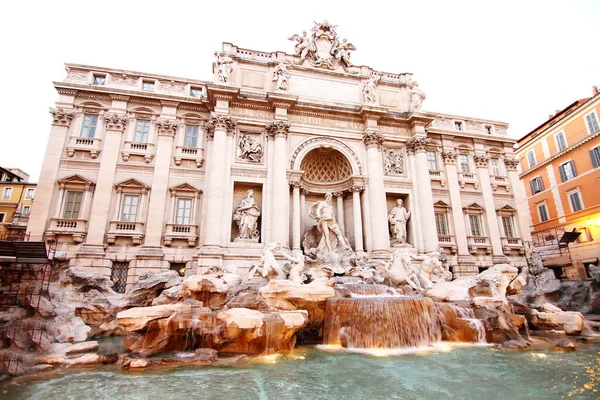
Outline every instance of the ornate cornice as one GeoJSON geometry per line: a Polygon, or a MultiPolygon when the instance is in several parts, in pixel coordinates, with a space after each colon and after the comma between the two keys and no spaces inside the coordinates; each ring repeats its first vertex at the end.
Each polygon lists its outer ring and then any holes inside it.
{"type": "Polygon", "coordinates": [[[109,97],[113,100],[122,101],[126,101],[126,102],[130,100],[130,96],[117,94],[109,94],[109,97]]]}
{"type": "Polygon", "coordinates": [[[442,156],[445,164],[455,164],[458,154],[454,151],[444,150],[446,151],[442,151],[442,156]]]}
{"type": "Polygon", "coordinates": [[[53,125],[69,127],[72,120],[74,116],[74,111],[66,111],[61,108],[56,109],[50,109],[50,113],[53,119],[53,125]]]}
{"type": "Polygon", "coordinates": [[[282,121],[278,120],[279,121],[273,121],[272,123],[268,123],[265,127],[268,135],[276,138],[281,137],[287,138],[289,131],[290,127],[290,123],[286,121],[282,121]]]}
{"type": "Polygon", "coordinates": [[[220,115],[215,113],[211,113],[211,117],[208,121],[204,123],[204,127],[206,130],[207,134],[210,139],[214,138],[214,134],[216,130],[220,130],[224,131],[228,134],[233,134],[234,131],[238,123],[231,117],[227,115],[220,115]]]}
{"type": "Polygon", "coordinates": [[[123,132],[127,123],[127,119],[126,115],[122,114],[107,113],[103,116],[106,126],[106,130],[110,130],[123,132]]]}
{"type": "Polygon", "coordinates": [[[175,120],[157,119],[156,124],[159,137],[160,136],[165,136],[174,137],[177,131],[179,122],[175,120]]]}
{"type": "Polygon", "coordinates": [[[519,163],[519,160],[515,158],[511,157],[506,157],[505,156],[504,161],[508,171],[516,171],[518,167],[519,163]]]}
{"type": "Polygon", "coordinates": [[[160,103],[162,106],[173,107],[178,107],[180,103],[181,102],[169,101],[165,100],[161,100],[160,103]]]}
{"type": "Polygon", "coordinates": [[[77,90],[73,89],[57,88],[57,92],[62,95],[65,95],[76,96],[78,92],[77,90]]]}
{"type": "Polygon", "coordinates": [[[406,141],[406,146],[409,151],[414,153],[427,150],[427,148],[432,146],[435,144],[432,139],[425,137],[416,137],[410,139],[406,141]]]}
{"type": "Polygon", "coordinates": [[[382,147],[384,140],[383,134],[377,131],[368,131],[364,133],[363,138],[363,143],[364,141],[366,147],[368,148],[372,147],[376,147],[380,149],[382,147]]]}
{"type": "Polygon", "coordinates": [[[489,157],[488,157],[484,155],[476,155],[474,156],[474,160],[475,162],[477,167],[483,168],[487,168],[488,167],[489,157]]]}

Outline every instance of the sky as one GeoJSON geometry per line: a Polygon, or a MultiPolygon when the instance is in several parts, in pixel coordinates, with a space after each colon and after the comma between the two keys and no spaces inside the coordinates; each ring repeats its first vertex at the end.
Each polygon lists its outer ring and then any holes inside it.
{"type": "Polygon", "coordinates": [[[288,37],[313,27],[313,21],[327,20],[338,27],[336,32],[357,47],[350,58],[353,63],[392,73],[412,72],[426,96],[422,110],[509,122],[509,137],[520,138],[545,121],[551,113],[564,108],[575,100],[591,96],[593,85],[600,86],[600,59],[598,25],[600,20],[600,1],[514,1],[510,0],[496,1],[314,1],[154,1],[57,1],[4,1],[0,7],[0,70],[2,78],[0,101],[0,166],[21,169],[29,173],[33,182],[38,180],[51,125],[49,110],[59,98],[51,82],[64,80],[66,62],[212,81],[213,54],[225,41],[252,50],[293,52],[294,46],[288,37]]]}

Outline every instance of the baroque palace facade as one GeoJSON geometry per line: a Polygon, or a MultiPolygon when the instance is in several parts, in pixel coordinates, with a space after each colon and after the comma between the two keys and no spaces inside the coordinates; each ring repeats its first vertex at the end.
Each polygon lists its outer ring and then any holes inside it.
{"type": "Polygon", "coordinates": [[[213,65],[214,78],[212,82],[81,65],[66,64],[67,76],[62,82],[54,82],[59,97],[52,111],[52,126],[29,225],[30,238],[55,242],[58,257],[70,260],[70,264],[96,270],[131,283],[150,270],[171,268],[179,270],[218,266],[237,272],[256,264],[266,243],[278,242],[296,254],[302,253],[304,233],[315,223],[311,216],[312,206],[332,192],[337,224],[358,256],[388,260],[398,245],[424,254],[441,249],[454,276],[469,275],[496,263],[509,262],[518,267],[525,265],[525,248],[530,240],[526,200],[517,171],[518,161],[513,154],[514,141],[506,136],[507,123],[420,110],[425,97],[410,73],[385,73],[349,62],[353,45],[339,38],[335,27],[324,21],[302,35],[294,35],[295,53],[250,51],[225,42],[213,65]],[[389,221],[392,215],[402,215],[406,222],[403,237],[395,237],[389,221]],[[403,200],[402,213],[393,213],[397,200],[403,200]]]}

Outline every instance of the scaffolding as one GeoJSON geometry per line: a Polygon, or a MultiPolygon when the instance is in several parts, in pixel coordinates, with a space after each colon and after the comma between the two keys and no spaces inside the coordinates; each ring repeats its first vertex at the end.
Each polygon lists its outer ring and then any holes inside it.
{"type": "Polygon", "coordinates": [[[48,251],[44,242],[29,241],[1,240],[0,245],[0,312],[6,317],[4,323],[0,322],[0,339],[1,337],[0,364],[4,375],[17,375],[26,355],[38,350],[41,342],[47,319],[40,310],[43,296],[47,296],[53,270],[53,262],[49,257],[48,251]],[[15,312],[19,309],[24,310],[25,315],[19,315],[15,312]]]}
{"type": "Polygon", "coordinates": [[[569,244],[576,241],[580,237],[580,232],[568,232],[561,226],[532,234],[532,242],[536,250],[546,267],[553,268],[558,279],[563,276],[563,268],[568,267],[573,265],[569,244]]]}

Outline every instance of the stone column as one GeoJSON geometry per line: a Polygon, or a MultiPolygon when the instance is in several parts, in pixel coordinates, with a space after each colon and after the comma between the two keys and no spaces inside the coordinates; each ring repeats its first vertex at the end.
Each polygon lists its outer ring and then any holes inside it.
{"type": "Polygon", "coordinates": [[[230,116],[224,115],[213,114],[205,126],[208,135],[212,137],[211,158],[207,167],[208,179],[206,190],[206,223],[203,229],[205,233],[204,247],[222,247],[222,218],[230,213],[225,213],[224,200],[227,190],[226,186],[229,182],[226,172],[227,167],[226,163],[227,133],[233,133],[236,123],[230,116]]]}
{"type": "Polygon", "coordinates": [[[292,250],[300,250],[301,232],[300,221],[301,217],[300,190],[300,181],[292,181],[293,193],[293,202],[292,235],[292,250]]]}
{"type": "Polygon", "coordinates": [[[448,151],[443,151],[442,155],[445,164],[447,181],[450,197],[455,240],[457,245],[459,258],[471,258],[468,247],[467,233],[464,220],[463,208],[462,204],[456,164],[457,154],[456,152],[450,150],[448,151]]]}
{"type": "Polygon", "coordinates": [[[366,186],[361,195],[361,202],[363,214],[363,224],[364,237],[365,241],[364,244],[365,250],[369,252],[372,251],[372,238],[371,231],[372,233],[371,224],[371,219],[369,197],[369,190],[366,186]]]}
{"type": "Polygon", "coordinates": [[[413,245],[417,250],[421,252],[425,251],[424,238],[424,233],[422,228],[421,215],[421,203],[419,197],[419,182],[417,178],[415,154],[412,152],[408,152],[408,165],[410,166],[412,185],[412,195],[410,199],[411,211],[411,215],[408,226],[416,228],[412,233],[413,245]]]}
{"type": "Polygon", "coordinates": [[[521,237],[524,242],[532,241],[529,223],[529,218],[525,216],[529,215],[529,208],[526,195],[521,181],[520,181],[517,169],[519,164],[519,160],[511,157],[504,158],[508,176],[515,202],[517,213],[516,218],[517,216],[521,237]]]}
{"type": "Polygon", "coordinates": [[[344,208],[343,203],[344,193],[342,192],[337,192],[333,194],[336,196],[336,200],[337,222],[340,228],[345,235],[346,232],[345,228],[344,215],[344,208]]]}
{"type": "Polygon", "coordinates": [[[363,139],[366,147],[369,184],[369,204],[371,213],[370,218],[371,222],[372,242],[372,251],[377,252],[385,252],[389,251],[390,245],[388,230],[386,197],[384,187],[381,148],[384,140],[382,134],[370,127],[364,134],[363,139]]]}
{"type": "Polygon", "coordinates": [[[300,239],[302,242],[304,234],[306,231],[306,226],[305,222],[306,214],[306,195],[309,193],[307,189],[303,188],[301,188],[301,190],[300,195],[301,193],[300,202],[300,239]]]}
{"type": "Polygon", "coordinates": [[[95,194],[89,219],[88,232],[85,245],[95,247],[99,247],[103,245],[108,220],[115,177],[115,172],[120,150],[121,139],[127,123],[127,119],[124,114],[108,113],[104,115],[105,127],[105,133],[103,147],[101,154],[100,166],[96,186],[95,194]]]}
{"type": "Polygon", "coordinates": [[[502,262],[506,261],[503,251],[500,232],[497,219],[496,211],[491,184],[488,165],[489,159],[486,155],[475,155],[474,159],[477,166],[485,210],[489,236],[491,241],[493,255],[495,259],[494,261],[502,262]]]}
{"type": "Polygon", "coordinates": [[[158,134],[158,138],[156,150],[155,163],[147,214],[144,247],[160,247],[164,227],[169,175],[169,170],[171,163],[173,144],[174,137],[178,128],[178,121],[167,119],[159,119],[156,123],[158,134]]]}
{"type": "Polygon", "coordinates": [[[286,174],[287,148],[286,144],[290,126],[286,121],[277,120],[267,125],[266,128],[268,134],[274,137],[274,143],[273,162],[274,166],[273,173],[273,192],[271,205],[272,209],[271,221],[272,233],[272,241],[279,242],[285,247],[289,247],[289,239],[287,233],[287,226],[289,219],[288,213],[289,191],[286,174]]]}
{"type": "MultiPolygon", "coordinates": [[[[68,131],[74,116],[73,111],[59,108],[50,110],[53,120],[40,175],[36,190],[35,202],[32,208],[28,224],[28,228],[30,235],[30,240],[35,241],[39,241],[43,240],[43,236],[47,223],[51,217],[51,203],[53,199],[53,193],[57,178],[61,155],[62,155],[66,140],[68,140],[68,131]]],[[[62,197],[55,200],[60,204],[62,197]]]]}
{"type": "Polygon", "coordinates": [[[365,188],[354,186],[349,190],[352,192],[353,200],[353,212],[354,228],[355,248],[355,252],[364,252],[363,239],[362,218],[361,211],[360,196],[360,192],[365,188]]]}
{"type": "Polygon", "coordinates": [[[432,144],[431,139],[424,137],[414,137],[406,142],[407,149],[415,155],[415,178],[418,182],[418,187],[419,207],[421,219],[421,228],[423,232],[424,249],[427,253],[438,249],[438,240],[436,228],[435,217],[432,192],[426,153],[427,147],[432,144]]]}

